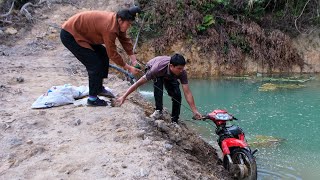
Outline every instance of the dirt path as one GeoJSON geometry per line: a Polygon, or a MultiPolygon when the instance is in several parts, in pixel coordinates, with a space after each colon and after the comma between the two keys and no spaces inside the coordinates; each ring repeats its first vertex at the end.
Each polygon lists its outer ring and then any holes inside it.
{"type": "MultiPolygon", "coordinates": [[[[69,105],[47,109],[35,110],[31,108],[31,104],[42,94],[52,86],[57,85],[71,84],[76,86],[87,85],[87,76],[84,68],[61,44],[59,38],[59,30],[51,26],[59,26],[67,18],[80,10],[69,4],[52,4],[51,9],[45,8],[37,10],[39,20],[30,31],[26,32],[14,47],[0,46],[0,136],[1,149],[0,154],[0,179],[229,179],[219,162],[215,150],[182,124],[179,126],[168,123],[164,119],[155,122],[145,116],[152,112],[152,107],[136,94],[120,108],[104,107],[89,108],[91,107],[69,105]]],[[[120,1],[97,1],[93,4],[88,1],[78,2],[78,6],[88,9],[102,9],[115,10],[119,7],[120,1]]],[[[122,80],[111,74],[105,85],[119,93],[123,93],[128,86],[128,82],[122,80]]]]}

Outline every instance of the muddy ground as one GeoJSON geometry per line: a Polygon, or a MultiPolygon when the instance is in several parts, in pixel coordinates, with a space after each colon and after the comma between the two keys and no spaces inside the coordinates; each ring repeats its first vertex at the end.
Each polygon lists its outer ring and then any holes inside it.
{"type": "MultiPolygon", "coordinates": [[[[93,9],[117,10],[123,5],[123,1],[100,1],[79,1],[75,3],[53,3],[49,6],[45,4],[32,10],[35,21],[24,28],[19,26],[15,35],[2,34],[2,40],[11,41],[0,45],[0,142],[0,179],[142,179],[230,179],[219,162],[216,150],[199,138],[197,134],[183,124],[177,125],[169,123],[167,119],[154,121],[147,117],[153,110],[152,104],[146,102],[135,92],[122,107],[94,107],[68,105],[46,109],[31,109],[31,104],[51,87],[57,85],[71,84],[75,86],[88,85],[86,70],[61,43],[59,37],[59,26],[69,17],[79,11],[93,9]]],[[[114,90],[117,94],[121,94],[129,87],[129,83],[123,80],[116,75],[111,74],[109,78],[105,80],[104,85],[114,90]]]]}

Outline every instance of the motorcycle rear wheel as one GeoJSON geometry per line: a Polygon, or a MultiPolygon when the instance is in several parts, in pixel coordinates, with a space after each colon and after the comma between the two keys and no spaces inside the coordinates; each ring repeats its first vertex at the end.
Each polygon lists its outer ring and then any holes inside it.
{"type": "Polygon", "coordinates": [[[240,148],[236,148],[231,151],[230,155],[233,162],[233,164],[230,164],[227,157],[225,156],[223,160],[223,164],[225,168],[226,169],[230,172],[235,168],[231,168],[235,166],[239,169],[241,169],[239,173],[236,174],[237,179],[246,180],[256,180],[257,178],[257,168],[255,159],[253,155],[246,149],[240,148]],[[241,162],[242,160],[243,164],[241,162]]]}

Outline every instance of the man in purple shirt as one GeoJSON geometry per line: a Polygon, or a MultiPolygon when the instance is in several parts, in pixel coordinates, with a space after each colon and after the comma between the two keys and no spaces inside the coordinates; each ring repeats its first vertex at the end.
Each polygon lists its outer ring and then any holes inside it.
{"type": "Polygon", "coordinates": [[[163,84],[172,100],[172,108],[171,121],[177,123],[179,118],[181,106],[181,93],[178,80],[181,82],[185,97],[196,119],[203,117],[198,111],[195,105],[193,96],[188,84],[188,80],[186,71],[184,69],[186,62],[183,56],[179,54],[174,54],[172,57],[168,56],[159,56],[152,59],[147,63],[146,68],[146,74],[142,77],[126,91],[126,93],[117,99],[116,103],[119,105],[123,104],[127,96],[137,89],[139,87],[145,83],[150,80],[154,80],[154,94],[156,105],[156,111],[150,116],[156,119],[160,118],[162,116],[163,104],[163,84]]]}

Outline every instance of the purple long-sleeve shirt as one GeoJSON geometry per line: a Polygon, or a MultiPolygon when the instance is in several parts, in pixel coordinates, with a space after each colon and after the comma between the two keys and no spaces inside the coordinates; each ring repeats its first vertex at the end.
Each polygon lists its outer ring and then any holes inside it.
{"type": "Polygon", "coordinates": [[[170,62],[170,56],[158,56],[152,59],[147,63],[147,67],[148,69],[145,75],[147,80],[151,80],[156,78],[159,77],[172,78],[179,79],[182,85],[183,84],[188,84],[187,72],[184,69],[182,72],[179,76],[177,76],[170,72],[169,66],[170,62]]]}

